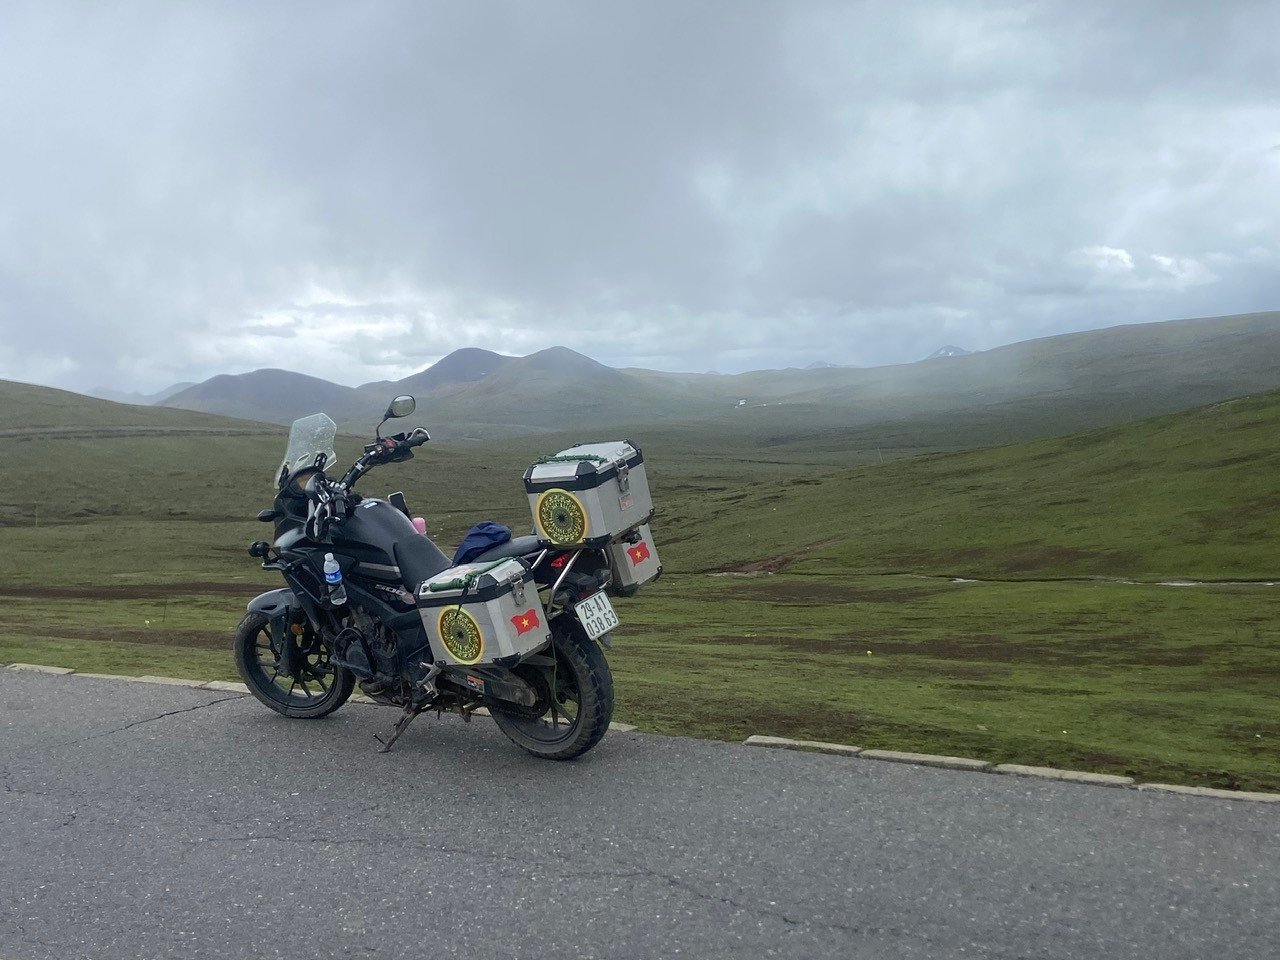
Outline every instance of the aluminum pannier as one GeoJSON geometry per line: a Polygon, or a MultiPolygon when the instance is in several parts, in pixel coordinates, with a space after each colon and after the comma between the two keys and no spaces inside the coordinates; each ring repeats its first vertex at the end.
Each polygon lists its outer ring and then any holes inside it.
{"type": "Polygon", "coordinates": [[[643,586],[657,579],[663,570],[648,524],[643,524],[606,547],[612,572],[611,591],[621,596],[631,596],[643,586]]]}
{"type": "Polygon", "coordinates": [[[423,583],[419,588],[417,605],[436,659],[450,665],[469,666],[479,664],[510,665],[523,656],[545,645],[550,639],[549,623],[531,574],[517,559],[504,559],[490,563],[467,564],[450,568],[423,583]]]}

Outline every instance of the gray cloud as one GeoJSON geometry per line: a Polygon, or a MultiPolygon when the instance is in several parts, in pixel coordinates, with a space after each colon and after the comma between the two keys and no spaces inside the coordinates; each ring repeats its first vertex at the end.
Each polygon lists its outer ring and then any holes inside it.
{"type": "Polygon", "coordinates": [[[346,382],[401,376],[464,344],[520,353],[562,342],[611,363],[727,371],[824,359],[867,364],[915,359],[945,341],[978,347],[1104,324],[1275,308],[1280,302],[1280,82],[1271,51],[1280,20],[1275,4],[1065,4],[405,3],[362,4],[7,4],[0,12],[0,183],[0,375],[66,385],[139,389],[260,366],[284,366],[346,382]]]}

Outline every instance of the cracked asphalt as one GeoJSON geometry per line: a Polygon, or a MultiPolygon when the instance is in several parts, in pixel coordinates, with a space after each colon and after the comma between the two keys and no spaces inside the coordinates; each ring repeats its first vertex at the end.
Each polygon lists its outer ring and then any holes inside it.
{"type": "Polygon", "coordinates": [[[7,960],[147,958],[534,958],[783,957],[816,958],[1061,957],[1258,958],[1273,956],[1280,937],[1280,821],[1275,807],[915,767],[649,735],[611,733],[590,756],[570,765],[537,761],[507,743],[488,720],[420,718],[389,756],[376,754],[373,736],[395,720],[393,710],[351,705],[324,722],[285,721],[247,697],[177,687],[0,671],[0,956],[7,960]]]}

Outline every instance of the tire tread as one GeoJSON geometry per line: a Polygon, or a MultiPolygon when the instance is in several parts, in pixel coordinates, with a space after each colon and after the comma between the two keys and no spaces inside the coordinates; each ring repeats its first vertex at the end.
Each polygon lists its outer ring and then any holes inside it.
{"type": "Polygon", "coordinates": [[[596,643],[577,631],[570,629],[562,633],[558,631],[554,635],[554,642],[567,649],[570,657],[585,660],[585,668],[579,678],[579,683],[589,683],[592,695],[588,698],[591,702],[591,715],[587,719],[579,715],[579,731],[573,739],[558,745],[535,745],[523,736],[518,728],[507,726],[501,710],[493,710],[492,714],[500,730],[514,743],[538,758],[562,761],[576,759],[597,745],[609,729],[614,707],[613,679],[605,655],[596,643]]]}

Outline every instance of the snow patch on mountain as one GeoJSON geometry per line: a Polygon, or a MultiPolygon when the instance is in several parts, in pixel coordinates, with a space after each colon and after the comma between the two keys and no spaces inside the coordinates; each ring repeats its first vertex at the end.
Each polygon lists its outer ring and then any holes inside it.
{"type": "Polygon", "coordinates": [[[944,345],[925,358],[926,361],[937,359],[968,356],[974,352],[954,345],[944,345]]]}

